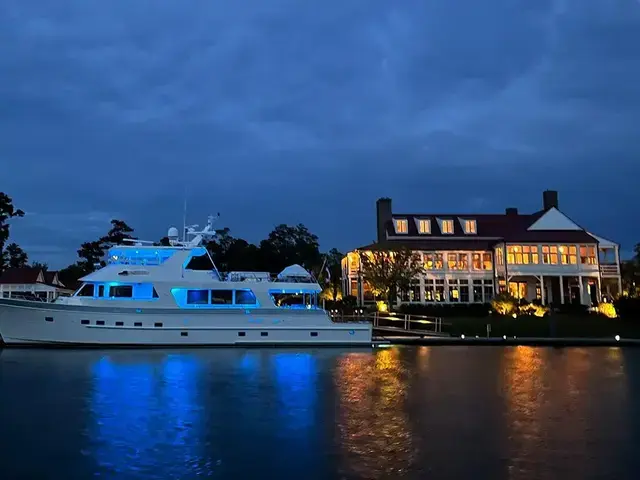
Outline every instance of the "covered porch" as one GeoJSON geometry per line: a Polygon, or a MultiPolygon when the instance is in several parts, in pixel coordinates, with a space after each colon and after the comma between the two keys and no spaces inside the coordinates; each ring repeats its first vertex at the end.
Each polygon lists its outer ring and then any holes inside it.
{"type": "Polygon", "coordinates": [[[562,304],[580,304],[588,306],[598,304],[601,300],[601,290],[600,279],[597,273],[589,275],[533,275],[509,276],[506,282],[503,278],[500,282],[502,290],[506,290],[509,294],[518,299],[523,299],[530,302],[538,299],[543,305],[562,304]]]}

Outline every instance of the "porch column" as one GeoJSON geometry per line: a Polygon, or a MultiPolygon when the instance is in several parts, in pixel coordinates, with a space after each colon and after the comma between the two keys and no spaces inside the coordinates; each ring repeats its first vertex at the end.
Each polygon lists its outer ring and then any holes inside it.
{"type": "Polygon", "coordinates": [[[563,306],[564,302],[564,276],[560,275],[559,277],[560,289],[560,302],[563,306]]]}
{"type": "Polygon", "coordinates": [[[618,274],[617,276],[618,292],[618,296],[622,296],[622,283],[621,279],[620,262],[619,251],[619,247],[616,245],[614,248],[615,257],[617,270],[618,274]]]}
{"type": "Polygon", "coordinates": [[[584,293],[583,278],[580,274],[578,277],[579,284],[580,304],[583,305],[587,304],[584,300],[584,293]]]}
{"type": "Polygon", "coordinates": [[[546,304],[545,300],[545,293],[544,276],[542,275],[540,275],[540,279],[541,297],[541,301],[542,305],[545,305],[546,304]]]}
{"type": "Polygon", "coordinates": [[[598,304],[602,302],[601,281],[600,276],[598,276],[596,280],[597,288],[596,296],[598,304]]]}

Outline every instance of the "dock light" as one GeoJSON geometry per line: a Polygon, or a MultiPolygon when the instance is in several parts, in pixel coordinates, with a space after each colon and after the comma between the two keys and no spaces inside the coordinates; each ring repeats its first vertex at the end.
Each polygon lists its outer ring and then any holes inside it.
{"type": "Polygon", "coordinates": [[[503,339],[506,340],[507,339],[506,335],[503,335],[503,339]]]}
{"type": "Polygon", "coordinates": [[[512,316],[513,318],[517,318],[517,314],[515,313],[513,313],[512,316]]]}
{"type": "Polygon", "coordinates": [[[465,335],[463,333],[461,336],[461,339],[465,339],[465,335]]]}
{"type": "Polygon", "coordinates": [[[620,337],[619,335],[615,335],[615,337],[614,337],[616,341],[620,341],[620,337]]]}

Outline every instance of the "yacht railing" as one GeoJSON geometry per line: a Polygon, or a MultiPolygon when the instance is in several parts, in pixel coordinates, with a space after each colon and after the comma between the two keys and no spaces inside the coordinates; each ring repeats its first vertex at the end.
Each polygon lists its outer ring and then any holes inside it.
{"type": "Polygon", "coordinates": [[[329,313],[333,322],[338,323],[371,323],[374,328],[383,331],[396,331],[400,333],[433,334],[443,334],[443,325],[449,328],[450,324],[443,321],[442,317],[436,317],[395,313],[365,312],[352,315],[345,315],[336,311],[330,311],[329,313]]]}
{"type": "Polygon", "coordinates": [[[7,292],[3,292],[1,298],[6,298],[24,300],[39,302],[45,303],[49,303],[47,299],[30,293],[7,292]]]}
{"type": "Polygon", "coordinates": [[[241,282],[261,282],[284,283],[292,283],[311,284],[318,283],[316,279],[312,276],[285,276],[283,277],[278,274],[274,274],[266,272],[220,272],[220,278],[226,281],[241,282]]]}

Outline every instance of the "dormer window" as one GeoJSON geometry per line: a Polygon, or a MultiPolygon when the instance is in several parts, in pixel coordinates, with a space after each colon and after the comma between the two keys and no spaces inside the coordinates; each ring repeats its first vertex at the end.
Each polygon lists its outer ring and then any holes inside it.
{"type": "Polygon", "coordinates": [[[394,219],[394,223],[395,231],[396,234],[407,234],[408,232],[408,220],[406,219],[394,219]]]}
{"type": "Polygon", "coordinates": [[[440,220],[440,225],[442,234],[453,234],[454,232],[454,225],[453,220],[449,219],[442,219],[444,220],[440,220]]]}
{"type": "Polygon", "coordinates": [[[416,219],[416,224],[418,231],[419,234],[430,234],[431,232],[431,223],[430,219],[416,219]]]}
{"type": "Polygon", "coordinates": [[[466,234],[476,234],[477,232],[477,227],[476,220],[464,220],[464,230],[466,234]]]}

